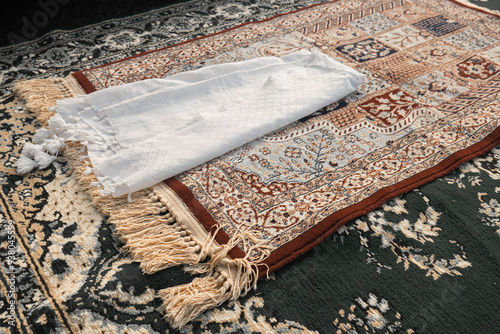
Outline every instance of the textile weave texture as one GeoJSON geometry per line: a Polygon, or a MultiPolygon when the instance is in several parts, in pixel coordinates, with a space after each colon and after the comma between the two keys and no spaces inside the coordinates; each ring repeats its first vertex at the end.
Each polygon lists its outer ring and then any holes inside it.
{"type": "MultiPolygon", "coordinates": [[[[353,330],[357,332],[429,332],[433,333],[470,332],[494,333],[499,323],[499,303],[490,296],[498,295],[498,233],[499,151],[494,150],[440,179],[386,203],[381,208],[346,225],[324,243],[261,283],[258,292],[205,314],[180,332],[259,332],[263,333],[330,332],[353,330]]],[[[152,275],[142,275],[137,265],[120,252],[121,246],[110,227],[94,209],[68,170],[64,156],[55,166],[24,179],[15,175],[13,166],[20,147],[18,140],[34,131],[33,118],[26,117],[24,106],[6,94],[3,98],[2,126],[10,132],[3,136],[2,207],[2,315],[7,332],[154,333],[175,332],[166,325],[157,311],[156,289],[191,281],[175,267],[152,275]],[[15,282],[15,316],[10,319],[10,286],[15,282]],[[15,231],[15,242],[11,241],[9,231],[15,231]],[[15,245],[15,254],[11,255],[9,245],[15,245]],[[9,263],[9,254],[16,260],[9,263]]],[[[294,127],[308,130],[291,138],[321,139],[322,131],[315,133],[306,127],[320,120],[344,129],[361,120],[347,117],[362,113],[366,124],[375,124],[370,129],[387,129],[387,136],[395,136],[394,129],[399,119],[411,119],[410,115],[425,100],[429,114],[417,114],[405,129],[408,133],[433,122],[433,117],[460,114],[460,110],[440,110],[441,105],[456,106],[458,98],[466,96],[462,104],[469,106],[481,101],[481,108],[494,107],[494,88],[482,85],[494,83],[498,65],[494,25],[498,18],[449,3],[432,5],[433,11],[415,10],[427,4],[408,2],[382,12],[392,23],[370,28],[358,20],[385,21],[376,13],[353,19],[333,32],[330,25],[321,33],[352,34],[343,42],[324,48],[326,42],[309,37],[307,31],[300,30],[274,38],[263,54],[278,54],[301,47],[316,47],[327,50],[352,67],[365,66],[376,74],[364,91],[299,122],[294,127]],[[406,52],[421,52],[425,43],[406,48],[385,44],[379,54],[384,34],[409,25],[426,37],[432,22],[428,17],[438,21],[435,38],[442,42],[428,61],[406,52]],[[472,28],[488,37],[484,24],[492,30],[490,38],[475,38],[483,47],[476,49],[465,42],[454,43],[471,32],[450,38],[472,28]],[[460,73],[460,65],[472,57],[471,64],[487,63],[486,70],[460,73]],[[429,67],[434,76],[425,76],[428,71],[404,70],[409,59],[429,67]],[[377,110],[382,104],[389,102],[390,110],[377,110]],[[424,85],[438,87],[429,94],[424,85]],[[490,88],[490,94],[478,92],[482,87],[490,88]],[[451,63],[456,66],[455,72],[444,66],[451,63]],[[344,113],[352,107],[360,113],[344,113]],[[389,12],[401,12],[398,19],[389,12]],[[441,55],[441,63],[432,57],[441,55]],[[375,94],[386,89],[386,95],[375,94]]],[[[271,180],[269,157],[275,157],[274,167],[308,158],[295,141],[281,148],[282,155],[267,153],[265,144],[290,133],[288,129],[256,143],[254,161],[247,153],[247,168],[256,168],[271,180]]],[[[75,57],[85,57],[78,47],[71,46],[71,56],[64,61],[66,74],[79,68],[75,57]]],[[[271,187],[267,184],[247,183],[265,197],[284,189],[271,187]]],[[[136,43],[135,47],[144,47],[149,39],[111,39],[116,46],[136,43]]],[[[216,7],[223,12],[228,9],[253,10],[239,5],[224,4],[216,7]]],[[[302,167],[296,177],[315,177],[302,167]]],[[[230,51],[222,50],[220,58],[236,59],[230,51]]],[[[57,56],[57,47],[47,48],[47,57],[57,56]]],[[[127,77],[133,81],[141,78],[141,69],[127,77]]],[[[53,66],[49,74],[63,74],[62,67],[53,66]]],[[[389,146],[402,141],[401,137],[389,139],[389,146]]],[[[28,56],[17,65],[28,66],[31,61],[28,56]]],[[[346,148],[357,144],[345,138],[346,148]]],[[[241,167],[239,175],[252,175],[241,167]]],[[[318,28],[307,18],[311,31],[318,28]]],[[[333,163],[332,169],[348,166],[333,163]]],[[[125,34],[135,37],[139,30],[125,34]]],[[[299,203],[295,209],[298,214],[302,212],[299,203]]],[[[402,45],[411,38],[402,37],[402,45]]],[[[20,71],[20,75],[34,75],[20,71]]]]}

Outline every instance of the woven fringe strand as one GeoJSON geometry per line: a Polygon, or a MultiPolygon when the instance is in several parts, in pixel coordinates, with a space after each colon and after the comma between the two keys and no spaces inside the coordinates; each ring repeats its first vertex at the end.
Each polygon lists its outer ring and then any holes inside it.
{"type": "Polygon", "coordinates": [[[54,112],[49,110],[50,107],[56,106],[57,100],[69,98],[77,96],[70,88],[62,78],[55,78],[53,79],[41,79],[22,81],[17,82],[14,86],[14,90],[20,97],[24,99],[29,110],[35,114],[38,121],[45,125],[54,112]]]}
{"type": "MultiPolygon", "coordinates": [[[[220,247],[218,251],[212,254],[208,262],[190,266],[186,270],[192,273],[201,274],[206,274],[206,277],[196,278],[190,283],[161,290],[157,293],[164,301],[159,310],[165,314],[165,318],[174,328],[179,329],[194,319],[203,312],[218,306],[228,300],[237,300],[240,296],[244,296],[252,289],[256,289],[259,271],[258,266],[264,259],[268,257],[270,252],[254,232],[238,231],[235,235],[227,244],[220,247]],[[247,255],[243,258],[231,259],[228,255],[229,251],[239,244],[244,246],[247,255]],[[254,254],[254,258],[250,260],[250,254],[254,254]],[[253,246],[248,246],[250,241],[253,246]]],[[[204,248],[212,244],[217,230],[206,244],[204,248]]]]}
{"type": "Polygon", "coordinates": [[[172,216],[156,217],[152,215],[145,216],[145,212],[139,212],[139,214],[128,218],[121,218],[117,215],[110,218],[110,223],[115,225],[117,233],[126,244],[126,248],[133,259],[140,262],[141,269],[147,274],[151,274],[166,268],[182,264],[192,264],[198,262],[200,247],[176,224],[172,224],[173,220],[172,216]]]}
{"type": "Polygon", "coordinates": [[[228,300],[236,300],[241,296],[246,294],[250,289],[255,287],[257,280],[258,271],[256,266],[244,259],[225,260],[226,263],[217,268],[215,272],[204,277],[194,279],[191,283],[161,290],[157,293],[163,301],[160,311],[165,314],[165,319],[170,323],[173,328],[179,329],[197,317],[203,312],[218,306],[228,300]]]}

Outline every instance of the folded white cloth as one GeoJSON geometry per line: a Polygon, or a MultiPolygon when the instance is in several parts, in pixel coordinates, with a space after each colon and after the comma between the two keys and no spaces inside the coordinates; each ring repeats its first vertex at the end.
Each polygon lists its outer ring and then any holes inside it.
{"type": "Polygon", "coordinates": [[[317,51],[302,50],[282,57],[265,57],[239,62],[209,66],[193,71],[176,74],[163,79],[151,79],[104,89],[87,95],[58,101],[55,114],[49,121],[48,129],[41,130],[34,136],[34,144],[26,145],[18,165],[18,172],[25,173],[34,167],[47,167],[64,141],[77,140],[87,146],[88,156],[94,168],[93,172],[103,187],[102,195],[119,196],[149,187],[163,180],[201,164],[244,144],[295,121],[353,92],[364,81],[365,76],[317,51]]]}

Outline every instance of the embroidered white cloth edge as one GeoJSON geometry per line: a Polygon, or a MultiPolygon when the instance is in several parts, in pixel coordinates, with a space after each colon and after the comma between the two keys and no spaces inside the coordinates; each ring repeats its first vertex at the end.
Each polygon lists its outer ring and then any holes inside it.
{"type": "Polygon", "coordinates": [[[365,80],[366,76],[318,51],[301,50],[282,57],[264,57],[238,62],[207,66],[194,71],[179,73],[163,79],[150,79],[108,88],[83,96],[57,101],[56,114],[51,118],[47,129],[40,129],[33,138],[33,143],[26,144],[17,165],[18,173],[24,174],[35,168],[46,168],[52,162],[65,141],[76,140],[85,145],[93,167],[93,171],[103,189],[100,193],[117,197],[146,188],[219,156],[231,150],[294,122],[351,93],[365,80]]]}

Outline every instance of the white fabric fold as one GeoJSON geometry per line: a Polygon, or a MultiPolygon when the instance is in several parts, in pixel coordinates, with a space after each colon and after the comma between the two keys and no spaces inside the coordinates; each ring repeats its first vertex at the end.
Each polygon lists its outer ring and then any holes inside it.
{"type": "MultiPolygon", "coordinates": [[[[354,91],[365,80],[365,76],[319,52],[303,50],[281,57],[265,57],[239,62],[209,66],[193,71],[176,74],[163,79],[151,79],[104,89],[87,95],[58,101],[55,115],[50,119],[48,133],[39,134],[38,152],[48,153],[56,151],[53,144],[70,140],[80,141],[87,146],[88,156],[93,164],[93,171],[103,188],[103,195],[111,194],[116,197],[146,188],[221,155],[231,150],[304,117],[354,91]]],[[[34,165],[25,158],[33,158],[33,153],[24,157],[18,170],[24,172],[34,165]]]]}

